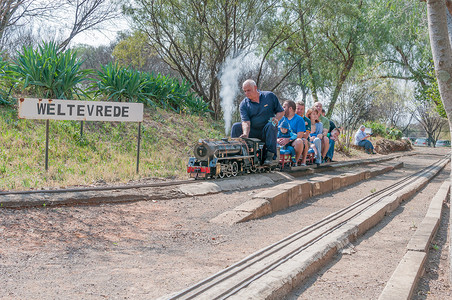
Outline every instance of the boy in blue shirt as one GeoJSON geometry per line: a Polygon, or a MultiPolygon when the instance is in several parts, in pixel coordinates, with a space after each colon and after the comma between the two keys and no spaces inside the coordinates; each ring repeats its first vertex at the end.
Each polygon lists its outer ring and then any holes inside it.
{"type": "MultiPolygon", "coordinates": [[[[282,146],[289,145],[293,147],[295,151],[295,161],[298,162],[303,152],[304,148],[304,144],[302,139],[305,134],[306,130],[305,123],[302,117],[296,114],[296,105],[294,101],[290,100],[286,100],[283,104],[283,107],[285,111],[285,116],[281,119],[280,124],[284,121],[288,122],[289,125],[292,132],[296,135],[296,139],[292,140],[285,138],[278,138],[278,144],[282,146]]],[[[305,163],[300,164],[305,166],[305,163]]]]}

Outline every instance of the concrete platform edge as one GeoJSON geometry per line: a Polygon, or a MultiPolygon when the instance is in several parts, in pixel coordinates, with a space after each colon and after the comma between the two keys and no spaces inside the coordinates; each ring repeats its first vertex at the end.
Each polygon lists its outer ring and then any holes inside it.
{"type": "Polygon", "coordinates": [[[425,217],[409,242],[407,246],[407,251],[380,295],[378,300],[401,299],[411,299],[414,290],[418,282],[424,271],[426,259],[428,254],[429,246],[439,226],[441,214],[442,204],[446,200],[450,190],[450,181],[445,181],[433,198],[425,217]]]}
{"type": "MultiPolygon", "coordinates": [[[[258,295],[258,299],[279,299],[295,288],[309,275],[302,272],[308,272],[311,274],[328,262],[335,253],[346,245],[347,241],[351,241],[362,235],[369,229],[383,219],[388,211],[391,211],[403,201],[409,199],[413,194],[413,190],[417,191],[435,176],[446,164],[445,164],[428,173],[428,178],[418,179],[396,195],[387,196],[384,201],[376,204],[370,209],[359,216],[345,228],[334,234],[334,241],[327,240],[322,242],[322,246],[318,245],[313,251],[316,253],[306,258],[307,252],[303,253],[304,256],[303,261],[294,262],[292,258],[287,264],[285,272],[280,273],[282,277],[275,275],[269,276],[265,279],[254,282],[245,290],[232,299],[250,299],[258,295]],[[366,230],[362,230],[365,226],[366,230]],[[321,257],[318,253],[322,253],[321,257]],[[305,264],[309,261],[309,265],[305,264]]],[[[425,262],[423,255],[411,254],[405,259],[408,261],[420,262],[425,262]]],[[[422,274],[420,269],[415,267],[416,274],[422,274]]],[[[393,297],[390,299],[402,299],[404,298],[393,297]]],[[[413,285],[411,285],[411,290],[413,289],[413,285]]]]}
{"type": "Polygon", "coordinates": [[[339,176],[323,175],[305,180],[297,180],[283,183],[253,196],[253,199],[246,202],[233,210],[239,212],[235,219],[232,212],[225,212],[210,221],[214,223],[219,223],[234,224],[233,218],[237,223],[259,218],[271,214],[302,202],[311,197],[333,191],[382,174],[402,167],[404,164],[399,162],[391,166],[374,167],[372,171],[350,172],[343,176],[339,176]],[[255,201],[256,199],[267,200],[271,205],[270,207],[261,205],[259,201],[255,201]],[[244,216],[243,210],[238,207],[243,206],[247,206],[248,216],[244,216]],[[254,209],[249,209],[254,205],[254,209]]]}

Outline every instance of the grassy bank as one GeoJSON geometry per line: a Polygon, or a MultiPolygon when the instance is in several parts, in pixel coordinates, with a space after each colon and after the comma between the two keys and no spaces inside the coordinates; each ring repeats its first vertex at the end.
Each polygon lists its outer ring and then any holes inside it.
{"type": "Polygon", "coordinates": [[[0,190],[16,190],[37,189],[43,187],[63,187],[81,185],[88,185],[98,182],[124,182],[152,177],[167,178],[186,178],[186,164],[196,142],[201,138],[219,138],[224,136],[223,128],[207,120],[194,116],[169,113],[161,109],[146,110],[141,134],[140,173],[136,175],[136,152],[138,127],[138,123],[85,122],[83,137],[80,137],[80,122],[72,121],[50,121],[49,171],[45,172],[45,121],[37,120],[19,120],[15,108],[0,106],[0,190]]]}

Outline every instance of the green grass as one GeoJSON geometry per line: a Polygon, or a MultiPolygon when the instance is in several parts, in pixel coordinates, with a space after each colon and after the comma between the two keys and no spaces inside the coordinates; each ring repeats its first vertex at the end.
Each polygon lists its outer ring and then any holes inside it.
{"type": "Polygon", "coordinates": [[[224,135],[222,127],[209,119],[205,119],[195,116],[171,113],[158,109],[146,110],[141,135],[140,172],[136,175],[136,155],[138,123],[94,122],[85,122],[83,137],[80,137],[80,121],[50,121],[49,156],[49,170],[45,172],[45,121],[35,120],[19,120],[15,108],[0,106],[0,190],[24,190],[45,187],[63,187],[92,184],[101,180],[110,183],[117,183],[146,178],[187,178],[186,166],[195,144],[200,138],[220,138],[224,135]]]}

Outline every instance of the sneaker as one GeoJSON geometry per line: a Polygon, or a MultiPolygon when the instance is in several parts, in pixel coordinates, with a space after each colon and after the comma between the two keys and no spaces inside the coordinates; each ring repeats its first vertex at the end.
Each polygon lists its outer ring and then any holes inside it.
{"type": "Polygon", "coordinates": [[[301,163],[300,166],[307,166],[306,163],[301,163]]]}

